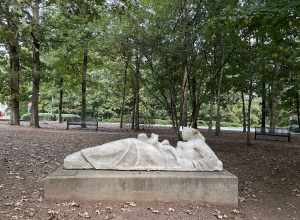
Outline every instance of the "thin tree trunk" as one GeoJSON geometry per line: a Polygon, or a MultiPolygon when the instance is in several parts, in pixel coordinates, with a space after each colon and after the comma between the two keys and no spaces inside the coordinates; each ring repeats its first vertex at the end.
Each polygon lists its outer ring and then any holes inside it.
{"type": "Polygon", "coordinates": [[[135,123],[136,115],[135,117],[136,111],[136,106],[135,108],[136,104],[136,97],[137,96],[133,95],[133,104],[131,118],[131,129],[135,129],[135,123]]]}
{"type": "Polygon", "coordinates": [[[274,129],[275,128],[276,128],[278,122],[278,118],[276,116],[278,112],[277,113],[278,109],[278,99],[277,92],[274,91],[277,89],[279,89],[273,86],[272,89],[270,100],[270,128],[274,129]]]}
{"type": "Polygon", "coordinates": [[[139,112],[140,96],[139,91],[140,93],[140,56],[138,52],[137,51],[136,57],[136,61],[135,78],[135,93],[134,91],[135,99],[135,129],[138,130],[139,130],[139,112]]]}
{"type": "Polygon", "coordinates": [[[262,131],[264,131],[266,127],[266,84],[263,78],[262,85],[262,98],[261,113],[261,127],[262,131]]]}
{"type": "Polygon", "coordinates": [[[221,89],[223,78],[223,70],[221,70],[220,75],[218,80],[217,89],[217,97],[216,104],[217,108],[216,115],[216,124],[215,135],[218,136],[220,135],[221,129],[221,89]]]}
{"type": "Polygon", "coordinates": [[[127,77],[127,73],[129,61],[129,58],[127,58],[125,62],[125,68],[124,72],[123,85],[122,102],[121,110],[120,115],[120,128],[123,128],[123,124],[124,112],[125,107],[126,91],[127,77]]]}
{"type": "Polygon", "coordinates": [[[191,126],[196,129],[197,129],[199,112],[200,108],[200,103],[198,99],[197,88],[197,82],[195,78],[193,76],[191,79],[191,93],[192,109],[191,122],[191,126]]]}
{"type": "Polygon", "coordinates": [[[247,145],[251,145],[251,111],[253,95],[253,81],[252,79],[250,83],[249,94],[248,106],[247,113],[247,145]]]}
{"type": "Polygon", "coordinates": [[[246,113],[246,109],[245,102],[244,92],[242,90],[241,94],[242,100],[242,114],[243,120],[242,118],[243,122],[243,133],[246,133],[247,129],[247,124],[246,120],[247,121],[246,117],[247,117],[246,113]]]}
{"type": "Polygon", "coordinates": [[[299,94],[297,91],[296,101],[297,115],[298,127],[300,130],[300,105],[299,94]]]}
{"type": "Polygon", "coordinates": [[[184,75],[181,88],[181,94],[180,111],[180,126],[186,127],[187,125],[187,120],[188,96],[188,72],[187,67],[186,65],[184,75]]]}
{"type": "Polygon", "coordinates": [[[252,94],[249,94],[248,108],[247,117],[247,145],[251,145],[251,115],[252,99],[252,94]]]}
{"type": "Polygon", "coordinates": [[[175,100],[176,98],[173,92],[171,95],[171,115],[172,113],[171,117],[174,130],[175,129],[178,140],[182,140],[181,132],[180,131],[180,127],[178,121],[176,106],[176,102],[175,100]]]}
{"type": "Polygon", "coordinates": [[[86,46],[83,50],[83,58],[82,75],[82,91],[81,112],[81,124],[82,128],[86,128],[86,95],[87,77],[88,59],[88,49],[86,46]]]}
{"type": "Polygon", "coordinates": [[[269,127],[272,128],[273,128],[273,100],[272,95],[273,97],[272,93],[272,89],[270,87],[269,102],[269,127]]]}
{"type": "Polygon", "coordinates": [[[270,128],[274,129],[276,127],[277,123],[277,119],[276,115],[278,102],[277,97],[278,99],[278,87],[276,85],[276,78],[274,79],[275,76],[273,74],[272,77],[270,91],[270,128]]]}
{"type": "Polygon", "coordinates": [[[213,121],[214,115],[213,117],[214,108],[213,95],[211,95],[209,102],[209,116],[208,127],[208,131],[211,132],[212,132],[213,126],[213,121]]]}
{"type": "Polygon", "coordinates": [[[10,124],[13,125],[20,125],[20,121],[19,100],[19,85],[20,69],[19,52],[19,48],[18,35],[16,32],[13,39],[11,39],[8,45],[9,50],[10,70],[10,105],[11,113],[10,120],[10,124]]]}
{"type": "Polygon", "coordinates": [[[175,98],[176,100],[175,94],[171,93],[170,96],[171,94],[171,118],[173,126],[173,127],[177,129],[179,127],[178,125],[178,121],[176,109],[176,103],[175,98]]]}
{"type": "Polygon", "coordinates": [[[32,32],[31,32],[33,43],[33,61],[32,82],[32,106],[31,125],[32,127],[39,128],[39,98],[40,76],[40,40],[39,19],[40,21],[39,14],[39,6],[40,0],[36,0],[33,2],[32,9],[32,14],[33,12],[32,21],[32,32]]]}
{"type": "Polygon", "coordinates": [[[60,82],[60,87],[59,102],[59,123],[62,123],[63,121],[62,115],[63,107],[63,77],[61,77],[60,82]]]}
{"type": "Polygon", "coordinates": [[[221,91],[223,79],[224,71],[224,67],[223,69],[225,57],[224,50],[224,44],[223,33],[221,33],[221,48],[222,52],[221,61],[221,66],[222,64],[220,71],[217,83],[217,95],[216,104],[217,108],[216,115],[216,126],[215,135],[218,136],[220,135],[221,129],[221,91]]]}

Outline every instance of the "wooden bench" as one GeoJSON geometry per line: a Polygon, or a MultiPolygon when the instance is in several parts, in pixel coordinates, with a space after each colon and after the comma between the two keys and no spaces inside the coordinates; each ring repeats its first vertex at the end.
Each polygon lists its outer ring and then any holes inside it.
{"type": "Polygon", "coordinates": [[[290,142],[291,138],[291,135],[288,129],[286,128],[257,128],[256,126],[255,131],[255,139],[257,139],[257,136],[261,135],[262,136],[272,136],[283,137],[287,137],[289,142],[290,142]]]}
{"type": "Polygon", "coordinates": [[[88,121],[84,122],[80,121],[68,121],[67,119],[67,129],[66,127],[67,131],[71,125],[78,126],[84,126],[82,125],[89,126],[94,126],[96,127],[96,131],[98,131],[99,125],[98,121],[88,121]]]}

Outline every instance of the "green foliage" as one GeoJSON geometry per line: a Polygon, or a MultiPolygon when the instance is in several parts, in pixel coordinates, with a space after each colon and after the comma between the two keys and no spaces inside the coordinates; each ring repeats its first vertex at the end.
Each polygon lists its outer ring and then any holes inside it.
{"type": "MultiPolygon", "coordinates": [[[[259,126],[261,122],[261,112],[262,82],[266,83],[267,109],[267,123],[271,122],[271,112],[276,114],[277,126],[287,126],[289,116],[297,114],[300,89],[300,43],[299,0],[251,1],[235,1],[231,0],[221,1],[160,1],[156,0],[134,1],[90,1],[84,0],[68,1],[43,1],[43,10],[41,22],[41,61],[42,67],[40,97],[40,111],[51,113],[41,113],[41,119],[52,119],[53,114],[57,118],[59,102],[59,90],[63,90],[63,120],[78,120],[81,109],[81,78],[83,49],[88,48],[87,111],[89,118],[102,118],[107,121],[118,122],[123,108],[126,122],[130,121],[133,108],[134,76],[136,69],[136,54],[140,54],[140,118],[163,124],[169,124],[180,119],[182,96],[182,86],[185,74],[188,75],[188,114],[190,122],[196,105],[199,106],[198,126],[206,126],[217,118],[216,111],[217,105],[221,105],[221,120],[223,126],[242,126],[244,116],[242,111],[241,94],[253,98],[251,109],[251,126],[259,126]],[[125,71],[126,61],[128,65],[125,82],[125,71]],[[124,107],[122,104],[124,88],[125,92],[124,107]]],[[[21,77],[20,85],[21,113],[27,112],[27,104],[30,100],[32,66],[30,26],[30,16],[26,9],[29,5],[27,1],[17,1],[8,12],[5,7],[12,2],[4,1],[0,8],[0,102],[9,101],[9,72],[8,53],[5,48],[12,33],[5,22],[6,18],[12,22],[20,38],[21,77]]],[[[23,117],[29,119],[28,114],[23,117]]]]}
{"type": "MultiPolygon", "coordinates": [[[[80,116],[75,114],[62,114],[62,117],[63,121],[80,121],[80,116]]],[[[58,114],[55,115],[56,117],[57,120],[59,116],[58,114]]]]}
{"type": "MultiPolygon", "coordinates": [[[[42,121],[54,121],[56,120],[56,116],[50,113],[39,113],[39,120],[42,121]]],[[[25,114],[24,114],[21,116],[21,120],[28,121],[30,121],[31,115],[31,113],[27,113],[25,114]]]]}

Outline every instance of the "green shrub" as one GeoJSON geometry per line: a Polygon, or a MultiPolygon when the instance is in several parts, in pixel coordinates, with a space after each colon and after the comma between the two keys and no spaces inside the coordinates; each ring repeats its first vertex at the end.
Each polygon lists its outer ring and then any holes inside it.
{"type": "Polygon", "coordinates": [[[206,121],[202,120],[198,120],[197,124],[198,122],[198,126],[200,126],[207,127],[208,125],[208,123],[206,121]]]}
{"type": "MultiPolygon", "coordinates": [[[[115,123],[119,123],[120,122],[120,118],[106,118],[108,119],[104,119],[103,122],[115,123]]],[[[125,118],[123,118],[124,122],[126,123],[127,122],[125,118]]]]}
{"type": "Polygon", "coordinates": [[[235,122],[221,122],[221,127],[241,127],[243,126],[239,123],[235,122]]]}
{"type": "Polygon", "coordinates": [[[169,120],[163,119],[154,119],[154,123],[156,124],[163,125],[169,125],[173,123],[169,120]]]}
{"type": "MultiPolygon", "coordinates": [[[[63,121],[80,121],[81,119],[81,117],[79,115],[75,114],[62,114],[62,117],[63,121]]],[[[56,118],[58,119],[59,118],[59,114],[56,114],[56,118]]]]}
{"type": "MultiPolygon", "coordinates": [[[[56,120],[56,116],[54,114],[48,113],[39,113],[39,120],[42,121],[54,121],[56,120]]],[[[31,113],[25,113],[27,114],[23,114],[21,118],[21,120],[28,121],[30,121],[31,117],[31,113]]]]}

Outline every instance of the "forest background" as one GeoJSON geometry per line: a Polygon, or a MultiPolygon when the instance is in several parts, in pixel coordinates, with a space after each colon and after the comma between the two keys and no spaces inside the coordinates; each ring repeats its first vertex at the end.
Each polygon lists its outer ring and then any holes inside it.
{"type": "Polygon", "coordinates": [[[242,127],[250,133],[250,127],[284,127],[294,124],[294,130],[300,129],[300,2],[296,0],[214,0],[180,0],[170,1],[148,0],[64,0],[2,0],[0,4],[0,102],[8,103],[11,111],[10,124],[19,125],[21,119],[30,120],[33,127],[39,127],[39,121],[42,117],[60,121],[79,118],[84,122],[90,118],[107,121],[118,122],[122,128],[124,123],[129,123],[133,129],[138,129],[141,123],[171,124],[178,132],[180,126],[202,126],[215,127],[215,134],[219,135],[221,127],[242,127]],[[27,113],[29,103],[31,113],[27,113]]]}

